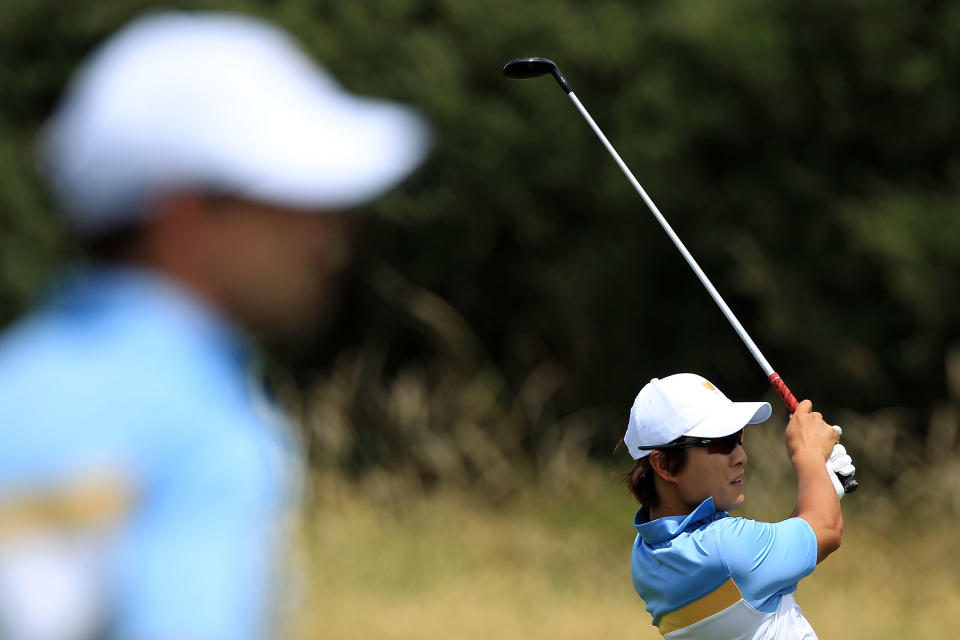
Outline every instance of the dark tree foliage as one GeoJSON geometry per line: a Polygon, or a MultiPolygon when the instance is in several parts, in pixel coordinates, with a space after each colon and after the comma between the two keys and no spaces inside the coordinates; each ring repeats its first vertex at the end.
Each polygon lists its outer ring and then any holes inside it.
{"type": "MultiPolygon", "coordinates": [[[[562,372],[546,412],[526,426],[530,443],[544,424],[588,406],[601,409],[593,446],[606,455],[621,430],[633,395],[648,378],[684,370],[702,372],[734,396],[769,394],[763,375],[602,147],[551,80],[517,82],[501,78],[500,67],[512,57],[538,55],[556,59],[581,99],[796,395],[813,398],[822,409],[874,410],[905,406],[906,428],[923,435],[933,409],[951,398],[944,355],[960,341],[960,228],[956,213],[960,172],[960,5],[946,1],[782,0],[689,1],[429,0],[320,1],[316,0],[239,1],[167,4],[230,8],[269,17],[290,29],[351,91],[413,102],[430,115],[436,144],[428,163],[403,187],[370,208],[351,295],[333,345],[317,346],[295,364],[302,374],[343,349],[379,351],[387,377],[412,362],[433,363],[437,347],[404,307],[401,283],[436,294],[469,329],[471,357],[494,367],[504,382],[504,400],[546,361],[562,372]]],[[[149,5],[139,0],[64,3],[58,0],[18,0],[6,6],[0,21],[0,321],[10,322],[71,252],[33,169],[31,141],[77,60],[102,36],[149,5]]]]}

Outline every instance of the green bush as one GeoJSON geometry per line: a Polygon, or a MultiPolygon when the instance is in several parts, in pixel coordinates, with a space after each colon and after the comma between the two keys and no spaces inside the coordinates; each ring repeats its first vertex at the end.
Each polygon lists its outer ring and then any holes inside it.
{"type": "MultiPolygon", "coordinates": [[[[732,396],[770,396],[761,372],[578,114],[549,79],[519,83],[501,78],[500,67],[514,56],[540,55],[556,59],[580,97],[764,351],[799,396],[810,396],[825,412],[869,414],[896,406],[903,435],[924,439],[936,410],[952,403],[944,354],[958,342],[958,247],[954,208],[957,192],[959,8],[948,2],[741,0],[719,3],[526,0],[238,1],[178,4],[251,11],[284,24],[352,91],[415,102],[435,124],[435,151],[426,165],[409,183],[371,208],[350,298],[334,343],[306,353],[295,366],[311,398],[324,395],[320,364],[336,363],[331,377],[358,385],[343,410],[353,436],[342,455],[356,469],[420,459],[395,415],[376,403],[412,374],[441,408],[421,423],[447,438],[468,415],[508,458],[535,460],[566,434],[575,415],[578,447],[608,457],[636,391],[649,378],[682,370],[701,371],[732,396]],[[459,393],[479,383],[491,408],[480,420],[459,393]]],[[[31,140],[76,61],[102,36],[149,4],[141,1],[65,3],[39,0],[8,5],[0,22],[4,98],[0,107],[0,318],[9,322],[71,251],[32,172],[31,140]]]]}

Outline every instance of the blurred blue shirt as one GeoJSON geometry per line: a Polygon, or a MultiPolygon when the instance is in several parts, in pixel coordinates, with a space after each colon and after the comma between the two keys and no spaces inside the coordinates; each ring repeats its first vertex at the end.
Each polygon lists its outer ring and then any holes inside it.
{"type": "Polygon", "coordinates": [[[149,272],[132,270],[89,270],[69,279],[36,311],[6,332],[0,342],[0,637],[82,638],[89,633],[135,638],[252,639],[266,636],[269,598],[283,524],[298,477],[295,448],[278,414],[269,407],[248,374],[250,355],[240,334],[225,320],[175,284],[149,272]]]}

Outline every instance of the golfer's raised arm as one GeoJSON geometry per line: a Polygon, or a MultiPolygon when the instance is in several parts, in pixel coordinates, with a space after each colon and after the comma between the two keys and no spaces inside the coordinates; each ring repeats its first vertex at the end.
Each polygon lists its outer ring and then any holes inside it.
{"type": "Polygon", "coordinates": [[[817,538],[817,563],[821,561],[840,546],[843,526],[843,522],[839,499],[824,463],[829,456],[838,438],[836,431],[824,422],[820,413],[812,411],[812,403],[805,399],[797,407],[786,428],[785,437],[788,454],[797,474],[798,488],[797,505],[792,515],[802,518],[809,523],[817,538]]]}

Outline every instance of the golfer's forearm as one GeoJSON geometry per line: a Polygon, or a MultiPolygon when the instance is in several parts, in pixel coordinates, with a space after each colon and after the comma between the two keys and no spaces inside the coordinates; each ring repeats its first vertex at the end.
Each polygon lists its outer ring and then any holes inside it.
{"type": "Polygon", "coordinates": [[[809,523],[817,538],[818,548],[818,562],[837,549],[841,542],[843,522],[840,504],[821,455],[814,451],[797,453],[791,459],[797,475],[798,483],[798,496],[797,505],[793,515],[803,518],[809,523]]]}

